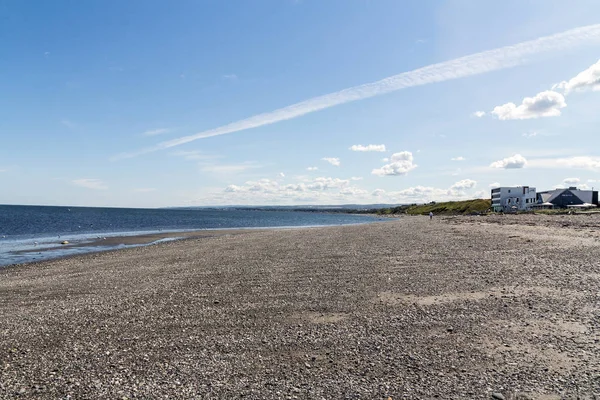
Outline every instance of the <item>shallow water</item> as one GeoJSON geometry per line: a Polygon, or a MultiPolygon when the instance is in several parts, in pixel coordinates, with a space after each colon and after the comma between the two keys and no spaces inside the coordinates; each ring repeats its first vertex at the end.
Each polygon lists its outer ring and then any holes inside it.
{"type": "Polygon", "coordinates": [[[0,266],[85,253],[139,245],[65,247],[60,243],[65,240],[72,244],[91,242],[104,237],[137,235],[164,232],[179,232],[212,229],[298,227],[354,224],[372,222],[380,219],[372,216],[332,213],[281,211],[239,210],[227,209],[218,210],[212,209],[185,210],[181,209],[143,209],[31,206],[0,206],[0,266]]]}

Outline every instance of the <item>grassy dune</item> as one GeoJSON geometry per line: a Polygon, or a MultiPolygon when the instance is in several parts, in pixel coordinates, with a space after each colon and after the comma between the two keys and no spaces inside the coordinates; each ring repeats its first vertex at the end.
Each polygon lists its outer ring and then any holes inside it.
{"type": "Polygon", "coordinates": [[[402,206],[378,210],[380,214],[398,214],[403,213],[413,215],[425,215],[432,211],[436,215],[461,215],[484,212],[491,208],[491,200],[487,199],[476,199],[472,200],[458,201],[435,203],[431,203],[422,205],[416,205],[402,206]]]}

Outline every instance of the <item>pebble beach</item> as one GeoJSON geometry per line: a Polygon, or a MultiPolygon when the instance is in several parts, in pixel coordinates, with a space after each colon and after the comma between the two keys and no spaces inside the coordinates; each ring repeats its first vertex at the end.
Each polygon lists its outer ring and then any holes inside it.
{"type": "Polygon", "coordinates": [[[600,214],[555,216],[523,215],[456,217],[409,217],[363,225],[233,232],[0,269],[0,399],[393,399],[600,399],[600,214]]]}

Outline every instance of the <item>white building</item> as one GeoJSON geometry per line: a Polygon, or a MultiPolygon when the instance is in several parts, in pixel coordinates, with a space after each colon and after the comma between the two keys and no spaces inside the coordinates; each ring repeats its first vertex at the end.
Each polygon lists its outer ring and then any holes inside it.
{"type": "Polygon", "coordinates": [[[496,212],[502,211],[505,212],[510,212],[530,210],[536,203],[536,190],[534,187],[524,186],[520,187],[502,187],[491,189],[492,209],[496,212]]]}

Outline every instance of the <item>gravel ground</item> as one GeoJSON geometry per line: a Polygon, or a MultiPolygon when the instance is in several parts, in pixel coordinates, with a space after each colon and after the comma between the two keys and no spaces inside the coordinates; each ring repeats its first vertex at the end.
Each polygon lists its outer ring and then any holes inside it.
{"type": "Polygon", "coordinates": [[[217,398],[282,399],[600,399],[600,216],[518,216],[445,218],[409,217],[371,225],[263,231],[187,240],[9,268],[0,271],[0,398],[81,399],[217,398]]]}

